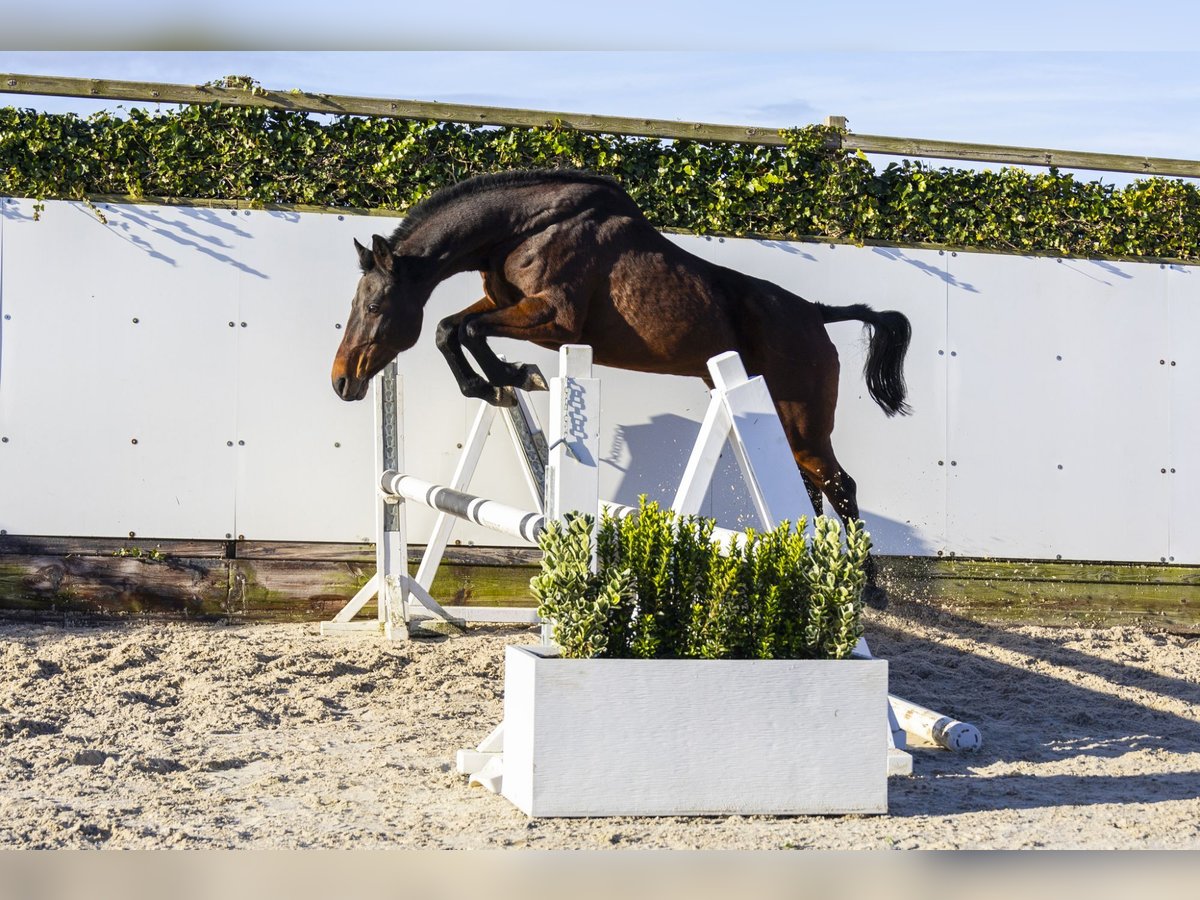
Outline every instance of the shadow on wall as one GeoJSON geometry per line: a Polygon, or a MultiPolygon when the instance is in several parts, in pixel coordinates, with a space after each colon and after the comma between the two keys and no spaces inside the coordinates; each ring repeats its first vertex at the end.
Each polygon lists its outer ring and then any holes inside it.
{"type": "MultiPolygon", "coordinates": [[[[219,262],[228,264],[249,275],[264,279],[269,278],[266,274],[236,259],[228,252],[236,249],[234,245],[214,234],[209,234],[193,225],[193,221],[202,224],[203,229],[218,229],[235,238],[248,239],[254,236],[240,227],[232,214],[227,222],[211,210],[175,208],[152,209],[144,207],[116,206],[104,208],[110,231],[145,252],[152,258],[173,266],[178,262],[143,234],[155,235],[183,249],[201,253],[219,262]]],[[[79,210],[88,215],[95,215],[81,206],[79,210]]]]}
{"type": "Polygon", "coordinates": [[[810,253],[804,250],[798,245],[794,243],[764,239],[754,241],[762,246],[776,249],[789,254],[797,256],[809,261],[817,261],[817,257],[810,253]]]}
{"type": "Polygon", "coordinates": [[[860,512],[872,541],[874,552],[881,555],[896,556],[935,556],[939,547],[911,523],[892,519],[866,509],[861,509],[860,512]]]}
{"type": "Polygon", "coordinates": [[[871,252],[892,260],[905,262],[932,276],[944,281],[948,286],[955,287],[970,293],[978,293],[978,291],[972,284],[960,281],[951,273],[943,269],[907,255],[901,249],[890,247],[874,247],[871,252]]]}
{"type": "MultiPolygon", "coordinates": [[[[622,473],[618,486],[609,500],[635,507],[642,495],[667,507],[672,503],[700,428],[699,423],[683,416],[664,414],[652,417],[648,423],[617,427],[612,444],[603,455],[603,464],[622,473]]],[[[719,460],[708,493],[699,513],[715,518],[720,526],[739,530],[762,527],[733,452],[727,445],[719,460]]],[[[937,549],[914,525],[864,510],[862,514],[877,553],[889,555],[933,555],[937,549]]],[[[805,515],[811,523],[814,514],[806,494],[799,499],[799,508],[788,514],[791,521],[805,515]]],[[[827,503],[825,514],[834,515],[827,503]]]]}
{"type": "MultiPolygon", "coordinates": [[[[635,507],[641,494],[666,506],[671,504],[683,475],[691,449],[699,432],[699,423],[683,416],[671,414],[652,416],[648,423],[637,425],[617,425],[612,444],[603,455],[603,464],[622,473],[611,501],[635,507]]],[[[706,503],[705,514],[711,514],[706,503]]]]}

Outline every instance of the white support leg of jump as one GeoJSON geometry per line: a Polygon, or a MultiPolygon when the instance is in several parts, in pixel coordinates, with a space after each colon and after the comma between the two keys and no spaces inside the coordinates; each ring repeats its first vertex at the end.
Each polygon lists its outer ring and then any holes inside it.
{"type": "MultiPolygon", "coordinates": [[[[561,520],[569,513],[583,513],[591,516],[598,523],[601,510],[599,499],[600,380],[593,376],[592,349],[586,345],[564,345],[559,352],[560,374],[550,380],[551,403],[548,426],[548,463],[546,471],[544,509],[548,520],[561,520]]],[[[551,644],[552,622],[543,622],[541,632],[542,644],[551,644]]],[[[595,528],[592,534],[591,568],[596,571],[595,528]]]]}
{"type": "Polygon", "coordinates": [[[672,506],[678,513],[698,514],[726,442],[731,446],[756,512],[764,529],[771,529],[784,520],[796,521],[809,504],[808,494],[764,380],[761,376],[748,377],[738,354],[729,351],[709,360],[708,367],[714,385],[709,406],[672,506]]]}
{"type": "MultiPolygon", "coordinates": [[[[390,498],[381,498],[382,502],[377,505],[376,535],[376,568],[378,584],[377,602],[378,616],[388,640],[404,640],[408,638],[409,611],[407,605],[408,592],[405,583],[409,579],[406,531],[406,510],[403,504],[391,502],[390,498]]],[[[375,407],[377,419],[377,463],[384,468],[403,468],[405,462],[403,420],[403,382],[394,360],[384,370],[372,387],[380,393],[375,407]]]]}
{"type": "MultiPolygon", "coordinates": [[[[369,601],[376,596],[378,589],[378,574],[376,571],[356,593],[352,599],[337,613],[331,623],[321,623],[324,631],[326,626],[332,624],[349,624],[354,617],[369,601]]],[[[372,627],[377,627],[377,623],[372,623],[372,627]]]]}
{"type": "Polygon", "coordinates": [[[733,426],[725,402],[714,393],[710,397],[710,401],[671,507],[676,512],[686,515],[695,515],[699,514],[733,426]]]}
{"type": "MultiPolygon", "coordinates": [[[[481,456],[489,433],[496,415],[496,407],[481,401],[454,473],[449,485],[452,489],[461,491],[468,488],[481,456]]],[[[451,534],[455,519],[450,513],[442,512],[437,515],[434,527],[419,565],[416,580],[426,591],[430,589],[451,534]]]]}
{"type": "Polygon", "coordinates": [[[401,638],[414,610],[421,608],[461,626],[466,620],[537,623],[536,611],[525,609],[478,609],[440,606],[429,593],[456,521],[463,518],[534,544],[545,520],[543,510],[552,502],[563,514],[578,509],[595,515],[598,510],[599,381],[592,376],[591,347],[570,344],[560,349],[560,375],[552,380],[552,434],[557,445],[550,452],[527,395],[514,390],[517,407],[503,416],[536,511],[521,510],[466,493],[499,409],[482,401],[450,485],[434,485],[403,472],[402,398],[398,378],[394,388],[376,381],[377,464],[382,475],[376,485],[382,500],[376,514],[377,572],[331,622],[323,623],[322,632],[360,630],[370,625],[350,621],[374,595],[380,595],[380,629],[401,638]],[[417,502],[439,513],[415,577],[409,576],[406,565],[408,541],[404,512],[406,502],[417,502]],[[390,437],[385,437],[393,420],[396,426],[390,437]]]}
{"type": "MultiPolygon", "coordinates": [[[[461,622],[443,609],[409,573],[406,511],[402,498],[377,491],[378,499],[375,510],[376,572],[332,620],[321,624],[321,634],[378,629],[389,640],[405,640],[409,637],[408,625],[411,618],[410,599],[436,616],[455,623],[461,622]],[[352,621],[373,596],[377,601],[377,617],[374,623],[352,621]]],[[[373,381],[372,387],[376,441],[374,458],[377,470],[396,470],[404,465],[403,402],[403,385],[394,361],[373,381]]]]}

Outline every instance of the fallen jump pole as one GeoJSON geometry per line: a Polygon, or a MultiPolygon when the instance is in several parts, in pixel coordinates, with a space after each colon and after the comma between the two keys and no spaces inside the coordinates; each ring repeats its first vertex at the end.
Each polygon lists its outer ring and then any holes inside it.
{"type": "Polygon", "coordinates": [[[982,745],[981,733],[977,727],[923,707],[893,695],[888,695],[891,709],[906,733],[917,737],[926,742],[953,751],[977,751],[982,745]]]}

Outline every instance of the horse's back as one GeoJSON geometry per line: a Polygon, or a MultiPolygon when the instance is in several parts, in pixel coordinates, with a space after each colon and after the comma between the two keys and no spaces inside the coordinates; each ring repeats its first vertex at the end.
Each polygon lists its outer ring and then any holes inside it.
{"type": "Polygon", "coordinates": [[[484,281],[490,294],[501,306],[531,295],[552,297],[562,308],[559,315],[578,329],[578,340],[592,345],[599,363],[636,370],[705,377],[708,358],[731,349],[740,353],[751,368],[779,370],[795,354],[836,366],[836,354],[813,304],[775,284],[708,261],[683,248],[653,227],[624,189],[605,178],[572,175],[557,177],[552,174],[545,180],[513,185],[514,201],[540,218],[539,225],[517,239],[498,271],[484,281]]]}

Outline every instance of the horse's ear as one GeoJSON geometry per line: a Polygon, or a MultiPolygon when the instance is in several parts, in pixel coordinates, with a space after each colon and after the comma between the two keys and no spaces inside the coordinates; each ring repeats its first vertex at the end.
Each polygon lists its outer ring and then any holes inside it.
{"type": "Polygon", "coordinates": [[[375,265],[388,272],[392,271],[395,259],[391,245],[385,238],[379,235],[374,235],[372,248],[375,265]]]}
{"type": "Polygon", "coordinates": [[[375,261],[372,251],[365,247],[354,238],[354,245],[357,252],[361,268],[364,274],[372,269],[375,261]]]}

